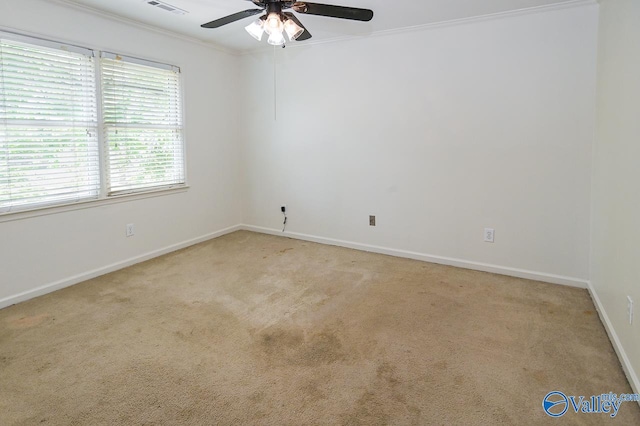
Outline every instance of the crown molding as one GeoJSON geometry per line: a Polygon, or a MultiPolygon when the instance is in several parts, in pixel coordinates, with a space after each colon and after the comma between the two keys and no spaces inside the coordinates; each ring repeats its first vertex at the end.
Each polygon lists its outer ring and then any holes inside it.
{"type": "Polygon", "coordinates": [[[240,51],[226,48],[214,43],[203,40],[180,33],[169,30],[128,18],[109,12],[104,11],[87,5],[77,3],[71,0],[47,0],[50,2],[88,13],[105,18],[123,23],[135,27],[167,36],[196,44],[200,46],[218,51],[224,53],[235,56],[239,55],[240,51]]]}
{"type": "MultiPolygon", "coordinates": [[[[310,41],[302,44],[287,44],[287,48],[301,48],[309,46],[347,41],[373,37],[377,37],[437,29],[505,18],[553,11],[599,4],[601,0],[568,0],[563,2],[508,11],[492,13],[483,15],[397,28],[377,31],[365,34],[332,37],[327,39],[310,41]]],[[[254,49],[229,49],[212,42],[203,40],[128,18],[69,0],[50,0],[48,1],[78,10],[127,24],[136,27],[189,42],[233,56],[244,56],[272,51],[272,46],[264,46],[254,49]]]]}
{"type": "MultiPolygon", "coordinates": [[[[599,4],[600,0],[568,0],[564,2],[519,9],[476,16],[430,23],[371,32],[366,34],[342,36],[319,40],[306,42],[303,44],[286,44],[287,48],[302,48],[308,46],[362,39],[365,38],[377,37],[421,31],[432,30],[455,26],[506,18],[562,10],[599,4]]],[[[273,51],[271,46],[266,46],[255,49],[240,51],[236,54],[243,56],[273,51]]]]}

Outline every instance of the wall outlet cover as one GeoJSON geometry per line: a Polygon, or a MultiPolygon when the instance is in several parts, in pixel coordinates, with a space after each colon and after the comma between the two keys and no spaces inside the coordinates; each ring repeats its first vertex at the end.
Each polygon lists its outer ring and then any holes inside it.
{"type": "Polygon", "coordinates": [[[494,243],[495,231],[493,228],[484,228],[484,241],[487,242],[494,243]]]}

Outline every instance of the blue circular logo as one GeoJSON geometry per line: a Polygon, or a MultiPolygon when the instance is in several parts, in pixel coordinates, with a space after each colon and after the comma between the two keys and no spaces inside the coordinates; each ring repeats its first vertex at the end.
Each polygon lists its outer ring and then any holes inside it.
{"type": "Polygon", "coordinates": [[[557,391],[552,391],[547,394],[544,398],[542,402],[542,406],[544,410],[549,416],[554,417],[560,417],[564,415],[567,411],[569,407],[568,399],[564,393],[557,391]]]}

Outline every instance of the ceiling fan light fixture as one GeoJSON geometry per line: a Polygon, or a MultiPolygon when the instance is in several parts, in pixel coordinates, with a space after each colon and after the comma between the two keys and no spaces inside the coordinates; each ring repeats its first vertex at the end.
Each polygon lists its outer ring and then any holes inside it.
{"type": "Polygon", "coordinates": [[[265,31],[264,28],[264,21],[261,19],[257,19],[247,26],[246,25],[245,29],[252,37],[258,41],[261,41],[263,35],[265,31]]]}
{"type": "Polygon", "coordinates": [[[267,34],[271,35],[274,33],[282,33],[283,29],[283,24],[279,14],[275,13],[270,13],[267,17],[264,25],[264,29],[267,34]]]}
{"type": "Polygon", "coordinates": [[[268,44],[272,45],[277,46],[283,45],[285,43],[285,39],[283,33],[281,32],[272,32],[269,36],[268,40],[268,44]]]}
{"type": "MultiPolygon", "coordinates": [[[[259,41],[264,37],[264,33],[268,34],[268,44],[284,46],[286,33],[290,41],[302,41],[309,40],[312,36],[309,32],[293,13],[285,11],[290,8],[296,13],[367,22],[371,20],[374,14],[372,10],[368,9],[316,3],[308,3],[304,1],[288,0],[249,0],[254,4],[254,8],[245,10],[201,24],[201,28],[213,29],[221,27],[246,18],[261,14],[260,19],[245,27],[246,31],[254,38],[259,41]]],[[[160,7],[161,0],[140,0],[160,7]]]]}
{"type": "Polygon", "coordinates": [[[297,24],[291,19],[287,19],[285,23],[284,24],[284,29],[288,36],[290,41],[296,40],[304,31],[304,29],[297,24]]]}

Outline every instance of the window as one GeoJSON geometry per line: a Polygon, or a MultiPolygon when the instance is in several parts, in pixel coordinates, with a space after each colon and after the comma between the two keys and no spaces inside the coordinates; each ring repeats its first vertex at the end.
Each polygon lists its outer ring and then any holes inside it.
{"type": "Polygon", "coordinates": [[[179,75],[174,67],[151,66],[134,62],[130,59],[103,52],[102,67],[102,90],[105,144],[108,155],[108,194],[115,194],[156,187],[170,186],[184,182],[181,106],[179,90],[179,75]]]}
{"type": "Polygon", "coordinates": [[[94,61],[90,51],[80,52],[66,51],[0,39],[0,212],[28,206],[35,206],[95,198],[99,197],[99,151],[97,137],[97,123],[95,93],[94,61]]]}
{"type": "Polygon", "coordinates": [[[177,67],[80,48],[0,32],[0,213],[36,208],[51,205],[109,198],[118,195],[184,186],[185,178],[180,75],[177,67]],[[103,113],[98,113],[98,103],[103,113]]]}

